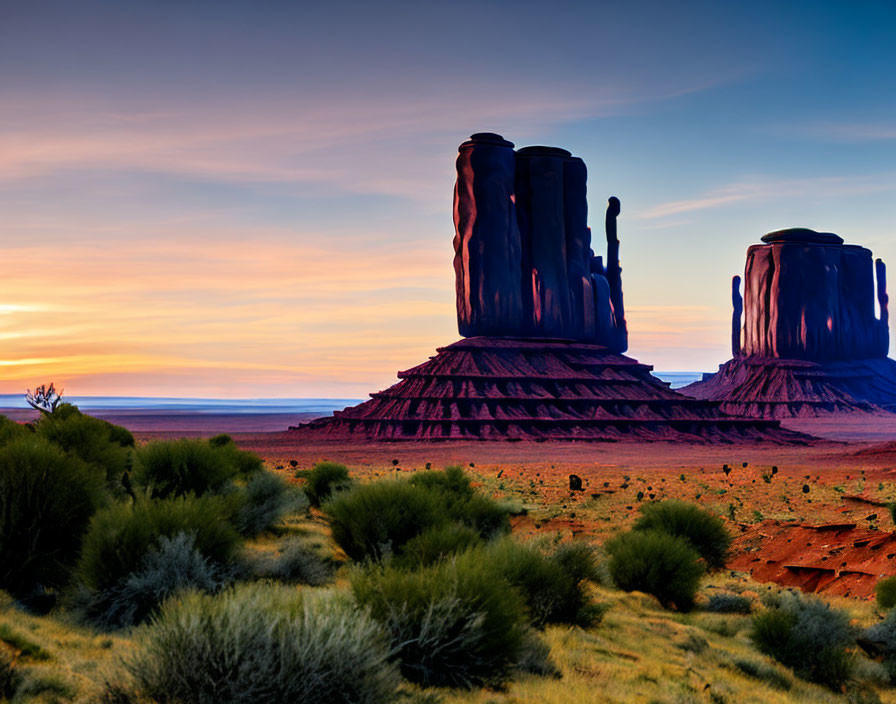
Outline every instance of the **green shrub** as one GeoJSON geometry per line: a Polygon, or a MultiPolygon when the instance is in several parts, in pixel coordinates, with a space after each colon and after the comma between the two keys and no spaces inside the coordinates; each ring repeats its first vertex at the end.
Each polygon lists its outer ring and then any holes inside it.
{"type": "Polygon", "coordinates": [[[477,551],[471,551],[458,558],[461,563],[481,562],[493,569],[519,591],[525,601],[533,626],[543,628],[548,624],[568,624],[589,627],[594,625],[603,614],[603,609],[593,601],[588,591],[588,581],[596,578],[593,552],[584,543],[552,545],[534,543],[522,544],[509,539],[505,539],[477,551]]]}
{"type": "Polygon", "coordinates": [[[83,414],[73,405],[63,402],[51,413],[42,414],[34,425],[36,434],[95,467],[102,469],[112,487],[120,488],[122,476],[132,468],[132,455],[135,442],[133,435],[127,429],[112,424],[104,420],[83,414]]]}
{"type": "Polygon", "coordinates": [[[688,540],[706,562],[709,569],[719,569],[724,567],[731,543],[731,538],[722,519],[702,509],[696,505],[674,500],[648,503],[641,508],[642,514],[634,525],[634,530],[649,530],[662,531],[688,540]]]}
{"type": "Polygon", "coordinates": [[[268,579],[318,586],[325,584],[333,578],[334,566],[332,562],[324,559],[318,551],[301,538],[293,537],[286,540],[276,553],[257,556],[243,556],[243,568],[247,577],[268,579]]]}
{"type": "Polygon", "coordinates": [[[305,473],[306,481],[304,488],[305,493],[311,505],[318,508],[330,498],[334,492],[348,487],[351,483],[348,469],[344,465],[333,462],[324,461],[315,464],[311,470],[305,473]]]}
{"type": "Polygon", "coordinates": [[[78,548],[91,517],[105,498],[105,476],[101,471],[66,453],[42,439],[31,436],[16,440],[0,448],[0,588],[20,597],[40,586],[49,587],[61,586],[67,581],[70,568],[77,558],[78,548]]]}
{"type": "Polygon", "coordinates": [[[523,636],[526,631],[526,616],[523,602],[519,594],[488,565],[476,560],[448,560],[409,573],[395,566],[375,567],[356,571],[351,578],[352,589],[360,605],[369,609],[372,617],[386,626],[405,678],[423,686],[448,686],[453,687],[498,686],[507,680],[520,655],[523,636]]]}
{"type": "Polygon", "coordinates": [[[76,610],[81,612],[86,620],[101,628],[112,629],[127,627],[140,623],[156,610],[162,602],[176,593],[189,589],[207,592],[216,592],[231,582],[231,575],[225,567],[210,560],[196,549],[194,534],[181,532],[172,537],[160,536],[157,546],[150,547],[138,569],[112,587],[99,591],[87,590],[79,595],[81,603],[76,605],[76,610]]]}
{"type": "Polygon", "coordinates": [[[133,478],[135,484],[148,490],[153,498],[181,497],[190,494],[200,496],[209,493],[218,493],[225,489],[241,472],[231,445],[212,446],[208,442],[197,439],[181,439],[179,440],[152,442],[141,448],[137,452],[133,478]]]}
{"type": "Polygon", "coordinates": [[[408,542],[425,531],[454,522],[474,528],[483,536],[488,537],[509,528],[508,510],[489,498],[476,493],[468,494],[461,482],[458,488],[450,477],[441,479],[442,472],[424,472],[416,476],[436,475],[435,479],[429,478],[422,481],[403,481],[389,480],[354,486],[350,490],[339,493],[322,507],[330,519],[334,539],[351,559],[381,559],[386,556],[400,555],[408,542]]]}
{"type": "Polygon", "coordinates": [[[891,684],[896,684],[896,611],[890,611],[882,621],[864,630],[859,639],[859,643],[870,655],[881,658],[889,676],[891,684]]]}
{"type": "Polygon", "coordinates": [[[448,466],[444,471],[430,470],[414,473],[408,481],[412,484],[433,491],[438,491],[457,501],[466,501],[476,494],[470,479],[459,466],[448,466]]]}
{"type": "Polygon", "coordinates": [[[322,506],[329,517],[334,540],[350,558],[357,560],[372,559],[377,560],[399,552],[407,542],[427,529],[444,523],[446,519],[438,494],[412,485],[407,482],[390,480],[355,486],[350,490],[338,493],[322,506]]]}
{"type": "Polygon", "coordinates": [[[193,537],[195,549],[213,564],[224,565],[230,561],[240,541],[238,534],[228,523],[229,509],[221,497],[188,497],[180,499],[160,500],[140,500],[133,504],[116,504],[100,511],[93,518],[84,540],[77,574],[89,589],[101,591],[118,587],[130,576],[141,571],[150,552],[160,547],[162,538],[173,538],[179,534],[187,534],[193,537]]]}
{"type": "Polygon", "coordinates": [[[214,436],[208,439],[209,445],[213,447],[220,447],[229,445],[235,443],[230,435],[222,433],[214,436]]]}
{"type": "Polygon", "coordinates": [[[273,527],[288,513],[301,510],[305,507],[304,498],[295,489],[284,481],[282,477],[266,470],[256,471],[249,479],[245,488],[241,492],[234,518],[234,525],[242,535],[253,536],[273,527]]]}
{"type": "Polygon", "coordinates": [[[397,559],[400,564],[407,567],[429,566],[447,557],[463,552],[468,549],[482,544],[482,538],[477,530],[459,523],[447,523],[430,527],[411,539],[403,546],[401,556],[397,559]]]}
{"type": "Polygon", "coordinates": [[[891,576],[882,579],[878,581],[875,587],[875,592],[877,604],[883,608],[888,609],[893,608],[896,604],[896,577],[891,576]]]}
{"type": "Polygon", "coordinates": [[[137,649],[126,665],[141,693],[155,701],[200,704],[318,704],[384,704],[395,700],[398,678],[394,666],[390,665],[386,638],[380,626],[340,595],[306,593],[263,585],[252,585],[231,590],[215,597],[192,594],[166,602],[157,618],[137,636],[137,649]]]}
{"type": "Polygon", "coordinates": [[[241,450],[229,436],[225,435],[219,435],[212,438],[208,441],[210,446],[221,450],[221,451],[237,469],[237,473],[244,478],[248,478],[264,469],[264,464],[261,458],[254,453],[241,450]]]}
{"type": "Polygon", "coordinates": [[[853,668],[853,659],[848,649],[854,642],[847,614],[832,608],[818,599],[808,598],[795,594],[784,594],[777,605],[753,616],[752,640],[759,650],[793,669],[798,676],[827,686],[836,691],[841,689],[849,679],[853,668]]]}
{"type": "Polygon", "coordinates": [[[552,559],[559,564],[564,571],[578,582],[585,580],[597,583],[601,582],[600,570],[597,561],[595,550],[592,545],[583,541],[574,540],[558,544],[553,550],[552,559]]]}
{"type": "Polygon", "coordinates": [[[717,613],[727,613],[750,614],[752,610],[753,603],[749,598],[734,594],[714,594],[709,599],[706,607],[706,611],[717,613]]]}
{"type": "Polygon", "coordinates": [[[510,527],[509,516],[509,509],[504,505],[500,504],[489,497],[476,493],[468,500],[452,504],[448,510],[448,516],[453,520],[467,524],[477,529],[483,537],[490,538],[503,533],[509,532],[510,527]]]}
{"type": "Polygon", "coordinates": [[[698,554],[685,539],[657,531],[640,530],[619,534],[606,543],[605,548],[609,555],[608,568],[613,580],[618,587],[626,591],[641,591],[654,595],[664,606],[673,605],[680,610],[689,610],[693,605],[695,594],[704,571],[698,554]]]}
{"type": "Polygon", "coordinates": [[[509,529],[508,509],[487,496],[477,492],[473,487],[470,479],[459,466],[451,466],[442,471],[433,470],[414,473],[409,480],[411,484],[437,494],[448,517],[477,529],[483,537],[489,537],[509,529]]]}
{"type": "Polygon", "coordinates": [[[0,415],[0,447],[18,439],[30,436],[33,433],[28,425],[18,423],[5,416],[0,415]]]}

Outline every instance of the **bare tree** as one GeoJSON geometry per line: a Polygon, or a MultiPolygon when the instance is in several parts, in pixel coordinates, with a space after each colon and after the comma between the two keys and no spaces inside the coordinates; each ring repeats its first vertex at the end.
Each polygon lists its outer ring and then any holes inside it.
{"type": "Polygon", "coordinates": [[[63,390],[57,393],[55,389],[54,383],[50,382],[49,386],[43,385],[36,388],[33,392],[28,388],[25,398],[26,402],[33,408],[45,414],[50,414],[54,412],[61,401],[63,390]]]}

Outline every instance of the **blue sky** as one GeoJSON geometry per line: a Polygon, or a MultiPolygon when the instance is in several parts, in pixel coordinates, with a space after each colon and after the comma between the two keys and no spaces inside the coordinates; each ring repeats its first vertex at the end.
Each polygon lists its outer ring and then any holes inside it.
{"type": "Polygon", "coordinates": [[[512,3],[96,2],[0,2],[0,312],[0,392],[55,379],[73,393],[221,396],[358,396],[389,384],[397,370],[410,367],[457,337],[453,306],[451,197],[456,146],[474,131],[497,131],[516,143],[561,145],[586,160],[592,225],[599,239],[607,196],[620,196],[623,273],[632,355],[663,370],[708,370],[728,358],[729,278],[742,270],[746,248],[767,231],[796,225],[836,232],[896,263],[896,7],[891,3],[512,3]]]}

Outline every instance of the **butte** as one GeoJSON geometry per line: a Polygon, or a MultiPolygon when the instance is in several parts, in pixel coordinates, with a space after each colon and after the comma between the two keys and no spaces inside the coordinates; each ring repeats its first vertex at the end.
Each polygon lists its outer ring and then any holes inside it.
{"type": "Polygon", "coordinates": [[[606,216],[607,262],[591,251],[591,232],[587,225],[586,170],[584,162],[561,148],[527,147],[515,151],[512,143],[493,133],[477,133],[459,147],[453,211],[457,317],[461,340],[437,350],[435,357],[398,375],[400,382],[371,396],[371,400],[292,429],[309,440],[368,441],[448,441],[452,440],[577,441],[803,441],[807,437],[782,429],[777,421],[725,416],[716,402],[685,397],[651,374],[652,367],[623,355],[628,346],[617,233],[620,200],[610,197],[606,216]]]}
{"type": "Polygon", "coordinates": [[[732,359],[711,374],[681,390],[697,398],[721,401],[723,412],[767,418],[818,416],[843,413],[896,412],[896,362],[888,358],[889,338],[885,264],[864,247],[847,244],[835,234],[799,228],[773,232],[762,237],[763,244],[748,247],[743,298],[740,294],[740,276],[733,277],[732,359]],[[881,315],[875,316],[875,292],[881,315]]]}

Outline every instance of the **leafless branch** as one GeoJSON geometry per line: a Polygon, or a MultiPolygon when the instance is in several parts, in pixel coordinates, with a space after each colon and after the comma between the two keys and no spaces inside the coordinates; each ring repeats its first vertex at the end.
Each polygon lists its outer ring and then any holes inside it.
{"type": "Polygon", "coordinates": [[[36,388],[33,392],[28,388],[25,398],[26,402],[33,408],[45,414],[50,414],[54,412],[61,401],[63,390],[57,393],[53,382],[48,385],[50,386],[42,385],[36,388]]]}

